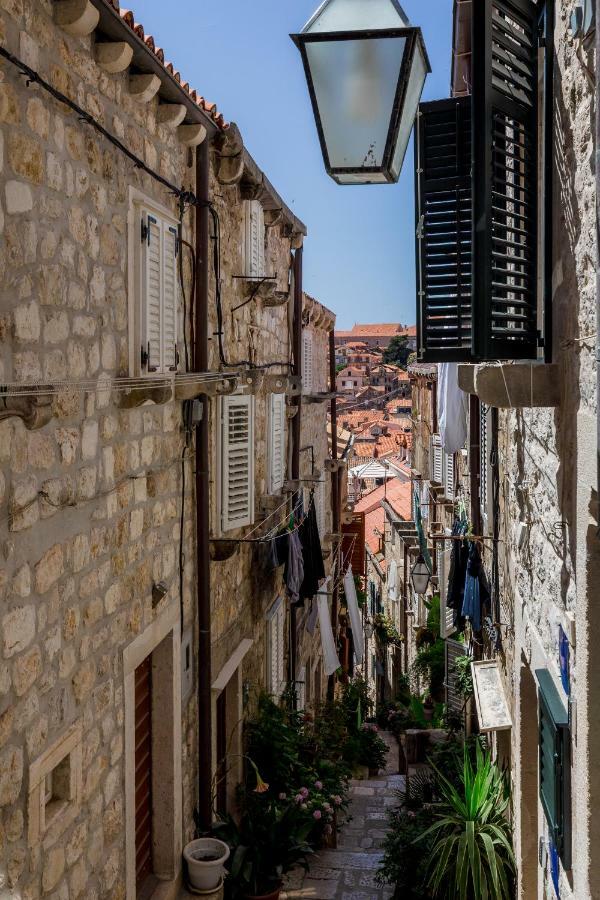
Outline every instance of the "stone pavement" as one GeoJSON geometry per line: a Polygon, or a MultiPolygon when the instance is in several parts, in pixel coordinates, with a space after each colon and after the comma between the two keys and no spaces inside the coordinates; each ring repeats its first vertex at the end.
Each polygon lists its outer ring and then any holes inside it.
{"type": "Polygon", "coordinates": [[[375,879],[382,856],[381,848],[387,825],[387,810],[398,803],[395,792],[404,786],[404,777],[398,775],[398,750],[396,741],[392,736],[382,733],[382,737],[390,747],[386,769],[378,778],[361,781],[352,780],[350,790],[351,804],[349,812],[352,818],[343,828],[338,837],[338,849],[321,851],[312,857],[310,871],[306,874],[301,870],[291,873],[286,882],[286,888],[281,895],[281,900],[387,900],[393,896],[393,888],[380,886],[375,879]]]}

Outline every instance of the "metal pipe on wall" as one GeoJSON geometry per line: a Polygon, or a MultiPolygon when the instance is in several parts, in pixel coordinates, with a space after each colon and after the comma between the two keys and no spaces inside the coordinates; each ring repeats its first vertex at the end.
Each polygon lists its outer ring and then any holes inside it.
{"type": "MultiPolygon", "coordinates": [[[[212,762],[211,617],[209,532],[210,522],[209,444],[210,404],[208,395],[201,395],[203,415],[196,429],[195,466],[196,506],[196,561],[197,583],[198,649],[198,825],[201,830],[208,830],[212,823],[212,762]]],[[[207,140],[198,149],[196,155],[196,195],[199,202],[196,208],[196,307],[194,365],[197,372],[208,372],[208,324],[210,237],[209,232],[209,198],[210,146],[207,140]]]]}
{"type": "MultiPolygon", "coordinates": [[[[337,536],[341,531],[341,517],[340,500],[341,496],[338,470],[334,469],[331,474],[331,487],[333,531],[337,536]]],[[[333,633],[337,638],[337,632],[339,608],[339,595],[338,578],[341,553],[341,547],[338,542],[337,546],[336,557],[333,561],[334,589],[333,593],[331,617],[333,633]]],[[[333,396],[330,403],[331,435],[331,459],[336,461],[338,457],[337,434],[337,398],[333,396]]],[[[330,392],[336,392],[336,385],[335,344],[334,333],[332,329],[329,333],[329,368],[330,392]]],[[[328,699],[333,701],[335,690],[335,673],[328,678],[328,699]]]]}
{"type": "MultiPolygon", "coordinates": [[[[302,378],[302,320],[303,298],[303,248],[299,246],[294,255],[294,308],[292,346],[294,366],[294,375],[302,378]]],[[[291,475],[293,482],[300,478],[301,423],[302,407],[302,399],[301,395],[294,399],[298,410],[292,421],[292,468],[291,475]]],[[[291,685],[295,685],[297,664],[297,609],[292,605],[290,612],[290,644],[289,667],[289,681],[291,685]]],[[[295,495],[295,507],[299,495],[295,495]]]]}

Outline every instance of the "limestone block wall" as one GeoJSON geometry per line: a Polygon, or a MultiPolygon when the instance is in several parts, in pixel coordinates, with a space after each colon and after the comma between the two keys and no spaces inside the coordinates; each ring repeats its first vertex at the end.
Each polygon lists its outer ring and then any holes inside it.
{"type": "MultiPolygon", "coordinates": [[[[121,395],[106,389],[85,391],[73,384],[55,390],[52,421],[40,431],[28,431],[18,418],[0,421],[0,871],[20,897],[124,897],[125,887],[124,649],[171,606],[179,607],[179,555],[183,464],[186,479],[183,537],[186,563],[181,604],[184,627],[193,625],[194,580],[192,463],[183,457],[180,404],[124,409],[121,395]],[[32,766],[74,725],[79,731],[80,787],[77,810],[39,840],[32,834],[32,766]],[[161,580],[168,586],[167,596],[153,609],[152,585],[161,580]]],[[[0,381],[52,383],[107,379],[129,374],[128,218],[130,186],[178,216],[175,200],[68,110],[3,63],[0,88],[0,272],[0,381]]],[[[51,2],[7,1],[0,3],[1,43],[98,118],[102,124],[168,179],[194,187],[187,153],[169,129],[156,123],[157,100],[140,106],[126,90],[126,75],[107,75],[94,63],[89,39],[71,38],[53,25],[51,2]]],[[[183,745],[184,831],[192,831],[191,807],[196,788],[194,700],[190,699],[182,710],[183,745]]],[[[184,219],[184,237],[192,241],[190,213],[184,219]]],[[[186,259],[183,275],[189,296],[191,271],[186,259]]]]}

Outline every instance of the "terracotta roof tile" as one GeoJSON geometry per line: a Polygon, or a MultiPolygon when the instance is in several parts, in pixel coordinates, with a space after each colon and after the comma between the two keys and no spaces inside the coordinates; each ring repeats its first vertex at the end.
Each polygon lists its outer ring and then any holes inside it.
{"type": "Polygon", "coordinates": [[[165,62],[164,52],[161,47],[156,47],[155,41],[152,35],[145,36],[143,24],[136,22],[133,11],[119,8],[119,0],[106,0],[115,10],[119,11],[120,15],[123,20],[156,56],[164,67],[190,96],[193,101],[210,116],[221,129],[225,130],[228,126],[222,113],[218,112],[217,104],[208,102],[193,89],[191,89],[188,82],[182,82],[181,75],[174,67],[171,62],[165,62]]]}
{"type": "Polygon", "coordinates": [[[368,514],[381,507],[381,501],[385,499],[394,510],[396,514],[408,522],[412,516],[411,481],[398,478],[388,479],[387,485],[379,487],[362,497],[360,501],[354,506],[354,512],[362,512],[368,514]]]}

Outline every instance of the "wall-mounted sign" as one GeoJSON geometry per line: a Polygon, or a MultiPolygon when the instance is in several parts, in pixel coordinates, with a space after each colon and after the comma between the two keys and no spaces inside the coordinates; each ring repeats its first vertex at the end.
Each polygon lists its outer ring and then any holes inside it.
{"type": "Polygon", "coordinates": [[[512,728],[512,722],[509,709],[503,687],[498,663],[494,660],[482,660],[473,662],[471,666],[480,731],[485,732],[505,730],[512,728]]]}

